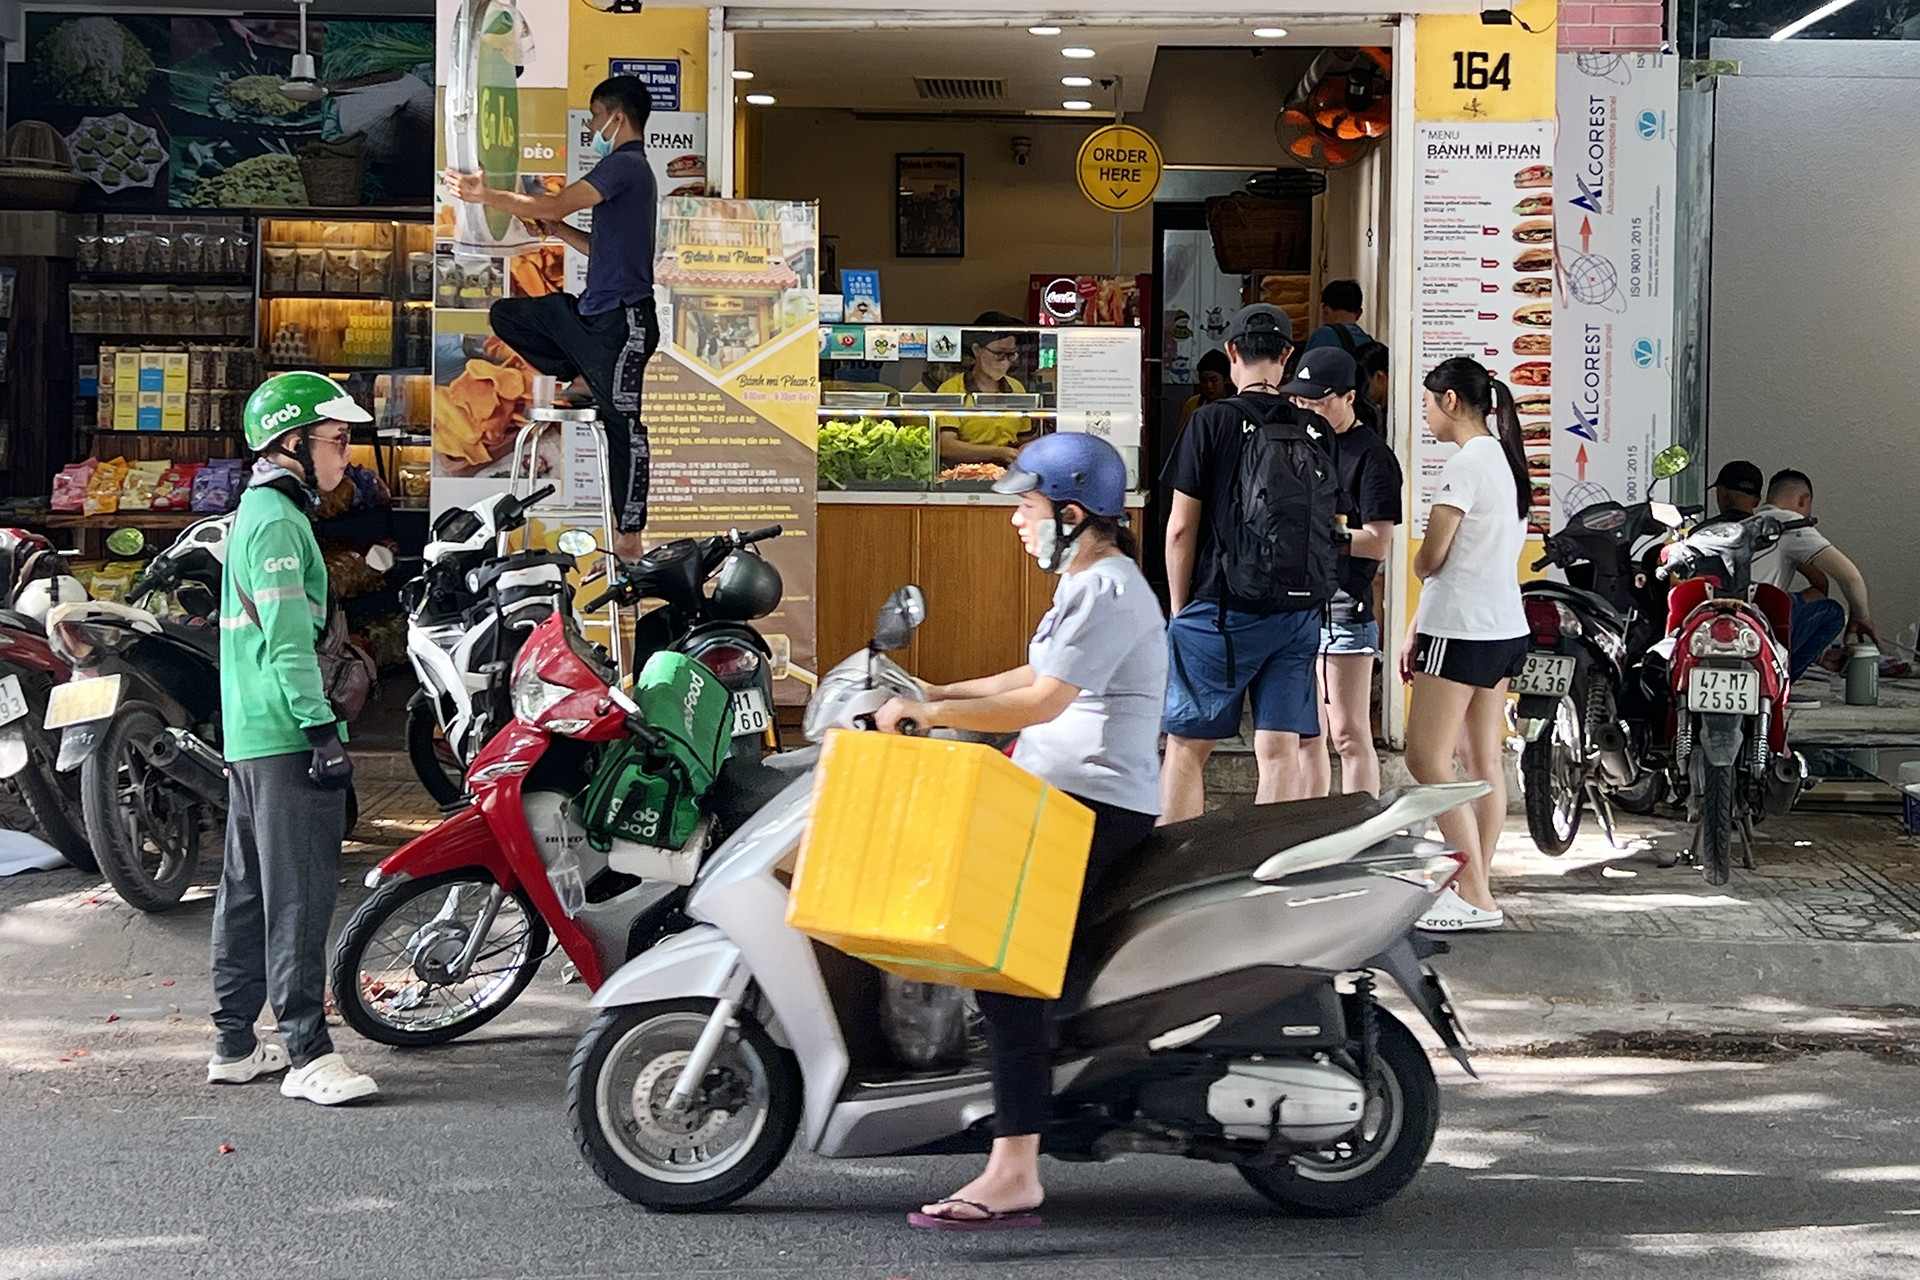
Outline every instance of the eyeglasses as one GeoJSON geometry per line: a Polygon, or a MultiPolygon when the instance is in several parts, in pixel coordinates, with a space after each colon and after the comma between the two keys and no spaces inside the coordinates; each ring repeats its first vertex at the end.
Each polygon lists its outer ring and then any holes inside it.
{"type": "Polygon", "coordinates": [[[316,445],[324,445],[331,448],[337,448],[342,454],[349,450],[351,442],[350,435],[344,434],[340,435],[318,435],[310,437],[310,443],[316,445]]]}
{"type": "Polygon", "coordinates": [[[999,349],[988,346],[979,349],[982,355],[990,356],[996,359],[1010,361],[1018,357],[1018,348],[1008,349],[999,349]]]}

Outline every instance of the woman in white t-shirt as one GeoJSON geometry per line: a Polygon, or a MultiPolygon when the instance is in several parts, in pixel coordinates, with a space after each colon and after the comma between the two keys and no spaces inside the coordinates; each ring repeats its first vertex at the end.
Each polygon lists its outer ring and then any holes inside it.
{"type": "Polygon", "coordinates": [[[1524,543],[1531,488],[1512,392],[1474,359],[1458,357],[1439,364],[1425,379],[1424,417],[1437,439],[1460,447],[1440,472],[1424,539],[1412,566],[1424,587],[1399,655],[1400,674],[1414,686],[1407,726],[1406,764],[1419,783],[1454,781],[1456,753],[1467,777],[1488,781],[1493,789],[1467,809],[1455,809],[1438,820],[1445,839],[1468,857],[1459,877],[1419,923],[1424,930],[1457,931],[1499,928],[1504,919],[1491,894],[1488,868],[1507,812],[1502,753],[1508,678],[1524,663],[1528,630],[1519,585],[1518,562],[1524,543]]]}

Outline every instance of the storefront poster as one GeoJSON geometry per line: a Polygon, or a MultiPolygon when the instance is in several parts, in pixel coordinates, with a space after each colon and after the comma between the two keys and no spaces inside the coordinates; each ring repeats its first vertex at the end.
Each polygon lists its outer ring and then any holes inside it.
{"type": "MultiPolygon", "coordinates": [[[[682,197],[662,201],[656,293],[663,341],[648,370],[645,405],[652,443],[653,479],[649,539],[695,538],[778,523],[784,532],[760,548],[782,575],[786,593],[780,610],[756,624],[773,645],[790,644],[794,662],[814,669],[818,363],[817,288],[817,207],[810,203],[682,197]]],[[[805,702],[806,688],[788,679],[775,688],[781,703],[805,702]]]]}
{"type": "Polygon", "coordinates": [[[1610,498],[1627,504],[1646,499],[1652,455],[1671,441],[1674,219],[1677,156],[1673,132],[1678,103],[1678,62],[1672,57],[1650,54],[1562,55],[1559,70],[1560,127],[1555,168],[1555,219],[1561,282],[1554,323],[1553,514],[1556,528],[1584,506],[1610,498]]]}
{"type": "Polygon", "coordinates": [[[313,19],[306,32],[322,82],[343,82],[318,103],[301,103],[279,91],[301,39],[296,17],[147,17],[125,12],[106,16],[64,11],[27,13],[23,60],[8,75],[8,121],[42,121],[63,139],[91,207],[115,213],[180,208],[224,209],[309,203],[297,154],[306,144],[364,135],[363,201],[388,205],[424,202],[432,180],[419,158],[431,146],[434,106],[434,30],[423,20],[358,21],[313,19]]]}
{"type": "MultiPolygon", "coordinates": [[[[649,116],[644,142],[660,196],[702,195],[707,191],[707,113],[657,109],[649,116]]],[[[601,159],[592,149],[589,108],[574,108],[568,112],[567,182],[582,180],[601,159]]],[[[565,250],[567,291],[577,294],[584,290],[587,256],[569,248],[565,250]]],[[[591,232],[593,211],[589,208],[569,217],[569,223],[584,231],[591,232]]]]}
{"type": "Polygon", "coordinates": [[[1142,330],[1135,328],[1064,327],[1056,334],[1058,430],[1085,432],[1105,439],[1120,451],[1128,466],[1130,490],[1140,488],[1142,330]]]}
{"type": "MultiPolygon", "coordinates": [[[[1544,531],[1550,429],[1553,309],[1552,124],[1548,122],[1421,122],[1416,137],[1415,319],[1416,369],[1424,371],[1453,356],[1473,356],[1511,387],[1527,434],[1530,472],[1536,476],[1535,533],[1544,531]]],[[[1413,535],[1423,536],[1439,472],[1454,451],[1417,421],[1409,477],[1414,497],[1413,535]]]]}

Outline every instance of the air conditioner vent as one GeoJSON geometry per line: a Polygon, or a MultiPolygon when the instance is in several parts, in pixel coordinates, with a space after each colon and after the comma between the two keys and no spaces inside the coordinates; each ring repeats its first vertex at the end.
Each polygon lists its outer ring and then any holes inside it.
{"type": "Polygon", "coordinates": [[[914,81],[919,97],[926,100],[958,102],[1002,101],[1006,96],[1006,82],[1002,79],[980,78],[926,77],[915,76],[914,81]]]}

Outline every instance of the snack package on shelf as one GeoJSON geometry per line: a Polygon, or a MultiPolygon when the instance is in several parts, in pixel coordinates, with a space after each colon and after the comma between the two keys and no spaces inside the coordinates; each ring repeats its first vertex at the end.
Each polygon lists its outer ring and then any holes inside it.
{"type": "Polygon", "coordinates": [[[162,476],[170,464],[165,460],[144,460],[130,464],[122,480],[118,501],[118,511],[144,511],[152,509],[153,497],[162,476]]]}
{"type": "Polygon", "coordinates": [[[128,470],[128,465],[124,457],[100,462],[94,467],[86,488],[83,512],[87,515],[114,513],[118,508],[121,485],[128,470]]]}
{"type": "Polygon", "coordinates": [[[93,576],[89,585],[89,592],[95,600],[124,603],[132,584],[143,566],[138,562],[117,561],[102,565],[93,576]]]}
{"type": "Polygon", "coordinates": [[[91,459],[78,463],[70,464],[62,469],[53,479],[50,509],[56,512],[79,512],[83,510],[91,476],[96,464],[91,459]]]}
{"type": "Polygon", "coordinates": [[[194,478],[203,467],[197,463],[174,463],[163,472],[153,492],[151,505],[153,510],[185,512],[191,509],[194,478]]]}
{"type": "Polygon", "coordinates": [[[195,513],[217,513],[226,511],[236,504],[244,482],[245,464],[241,459],[214,459],[201,468],[193,480],[191,507],[195,513]]]}

